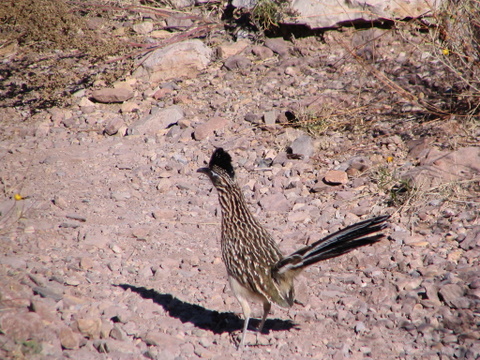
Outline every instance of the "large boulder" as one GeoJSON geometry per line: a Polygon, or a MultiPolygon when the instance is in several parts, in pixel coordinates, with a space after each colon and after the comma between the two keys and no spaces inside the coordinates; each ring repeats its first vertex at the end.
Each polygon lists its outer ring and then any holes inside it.
{"type": "MultiPolygon", "coordinates": [[[[428,14],[433,10],[438,9],[443,0],[321,0],[292,0],[291,7],[295,15],[290,18],[285,19],[282,23],[292,25],[305,25],[312,29],[325,28],[333,28],[348,24],[369,21],[389,19],[398,19],[413,18],[428,14]]],[[[253,8],[258,2],[258,0],[232,0],[232,6],[242,8],[253,8]]]]}
{"type": "Polygon", "coordinates": [[[201,70],[205,69],[210,62],[212,55],[212,50],[200,40],[188,40],[181,42],[172,44],[148,54],[140,61],[141,65],[135,72],[134,76],[138,78],[145,78],[152,83],[157,83],[175,78],[194,78],[201,70]]]}
{"type": "Polygon", "coordinates": [[[293,23],[306,25],[313,29],[316,28],[325,28],[336,27],[346,23],[387,19],[395,19],[414,18],[428,13],[432,10],[438,7],[442,0],[369,0],[365,1],[345,0],[325,0],[321,1],[311,0],[292,0],[292,9],[298,13],[293,23]]]}

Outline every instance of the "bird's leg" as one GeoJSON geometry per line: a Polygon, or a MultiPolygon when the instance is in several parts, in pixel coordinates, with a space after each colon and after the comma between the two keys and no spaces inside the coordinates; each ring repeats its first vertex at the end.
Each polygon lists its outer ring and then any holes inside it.
{"type": "Polygon", "coordinates": [[[240,350],[244,348],[245,344],[245,340],[249,322],[251,311],[248,301],[242,297],[238,297],[240,298],[237,298],[242,308],[244,315],[245,320],[244,321],[243,331],[242,334],[241,341],[238,348],[240,350]]]}
{"type": "Polygon", "coordinates": [[[266,321],[266,319],[271,309],[271,303],[268,301],[264,301],[263,306],[264,309],[264,313],[260,324],[257,331],[259,332],[257,333],[261,333],[263,329],[263,327],[266,321]]]}
{"type": "Polygon", "coordinates": [[[259,343],[258,339],[259,333],[260,335],[262,331],[268,315],[271,309],[271,304],[269,301],[265,300],[263,304],[264,311],[262,319],[260,324],[257,330],[256,336],[256,340],[257,344],[259,343]]]}
{"type": "Polygon", "coordinates": [[[241,350],[244,348],[245,344],[245,340],[248,327],[249,319],[249,317],[245,317],[243,330],[240,345],[239,343],[238,349],[241,350]]]}

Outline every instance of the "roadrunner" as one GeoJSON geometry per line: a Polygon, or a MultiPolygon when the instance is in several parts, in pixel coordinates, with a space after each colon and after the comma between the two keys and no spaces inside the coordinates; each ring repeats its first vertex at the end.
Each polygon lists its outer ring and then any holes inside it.
{"type": "Polygon", "coordinates": [[[222,213],[221,238],[222,257],[225,264],[231,288],[242,308],[245,319],[239,349],[244,347],[246,334],[251,313],[249,302],[253,301],[263,303],[263,316],[258,329],[261,332],[273,303],[286,308],[291,307],[294,303],[294,279],[304,268],[315,263],[347,253],[358,247],[375,243],[381,240],[385,236],[381,234],[370,235],[385,228],[385,222],[389,216],[382,216],[359,222],[349,226],[309,245],[285,257],[271,236],[251,213],[240,188],[236,182],[230,155],[221,148],[217,148],[214,152],[207,167],[196,170],[207,175],[217,190],[222,213]]]}

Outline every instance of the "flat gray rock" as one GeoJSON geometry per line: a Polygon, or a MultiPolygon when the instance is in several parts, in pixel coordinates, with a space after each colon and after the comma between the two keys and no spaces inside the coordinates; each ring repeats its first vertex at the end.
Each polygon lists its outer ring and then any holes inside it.
{"type": "Polygon", "coordinates": [[[173,106],[163,109],[158,110],[134,123],[130,128],[134,134],[149,135],[154,135],[160,131],[167,129],[171,125],[176,123],[183,118],[184,114],[182,108],[174,104],[173,106]]]}

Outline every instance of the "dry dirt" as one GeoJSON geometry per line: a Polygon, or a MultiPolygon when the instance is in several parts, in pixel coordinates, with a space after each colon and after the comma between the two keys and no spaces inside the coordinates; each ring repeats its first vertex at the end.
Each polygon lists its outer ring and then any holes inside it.
{"type": "MultiPolygon", "coordinates": [[[[2,55],[2,89],[17,89],[2,99],[0,149],[0,359],[226,359],[478,359],[480,355],[480,237],[478,172],[471,178],[425,189],[401,179],[400,174],[417,165],[416,146],[450,152],[479,145],[478,117],[454,115],[467,105],[451,93],[459,90],[458,81],[424,42],[424,32],[401,25],[398,29],[358,31],[353,28],[292,40],[287,55],[260,60],[247,53],[251,65],[230,72],[219,58],[195,78],[170,80],[167,95],[154,100],[149,82],[132,82],[138,111],[128,112],[119,104],[94,104],[94,109],[78,105],[94,88],[103,87],[120,67],[126,80],[133,65],[127,57],[115,64],[102,57],[88,55],[70,61],[71,71],[54,71],[55,55],[64,60],[67,49],[48,50],[21,43],[2,55]],[[235,350],[242,324],[240,307],[229,290],[220,252],[220,211],[216,194],[209,181],[195,171],[207,161],[216,145],[231,152],[239,181],[253,210],[286,253],[360,219],[383,214],[392,214],[387,239],[377,244],[306,269],[296,286],[300,303],[289,310],[274,308],[257,343],[253,333],[244,353],[235,350]],[[183,122],[155,135],[104,135],[105,123],[120,114],[127,127],[154,108],[162,109],[176,103],[185,110],[183,122]],[[76,78],[77,89],[62,80],[62,86],[76,93],[58,103],[58,92],[44,89],[48,102],[42,102],[41,74],[76,78]],[[311,135],[314,154],[308,158],[288,157],[285,151],[302,133],[311,135]],[[363,166],[350,168],[348,184],[329,187],[321,181],[328,170],[346,168],[360,160],[363,166]],[[199,141],[191,136],[197,125],[213,117],[223,118],[227,125],[199,141]],[[288,124],[263,125],[261,117],[273,110],[288,124]],[[35,92],[16,91],[31,80],[37,85],[35,92]],[[25,62],[38,64],[25,73],[25,62]]],[[[115,21],[121,41],[143,39],[131,31],[131,25],[142,20],[141,12],[105,12],[95,33],[107,40],[111,33],[108,21],[115,21]]],[[[228,45],[230,37],[219,28],[203,40],[212,47],[228,45]]]]}

